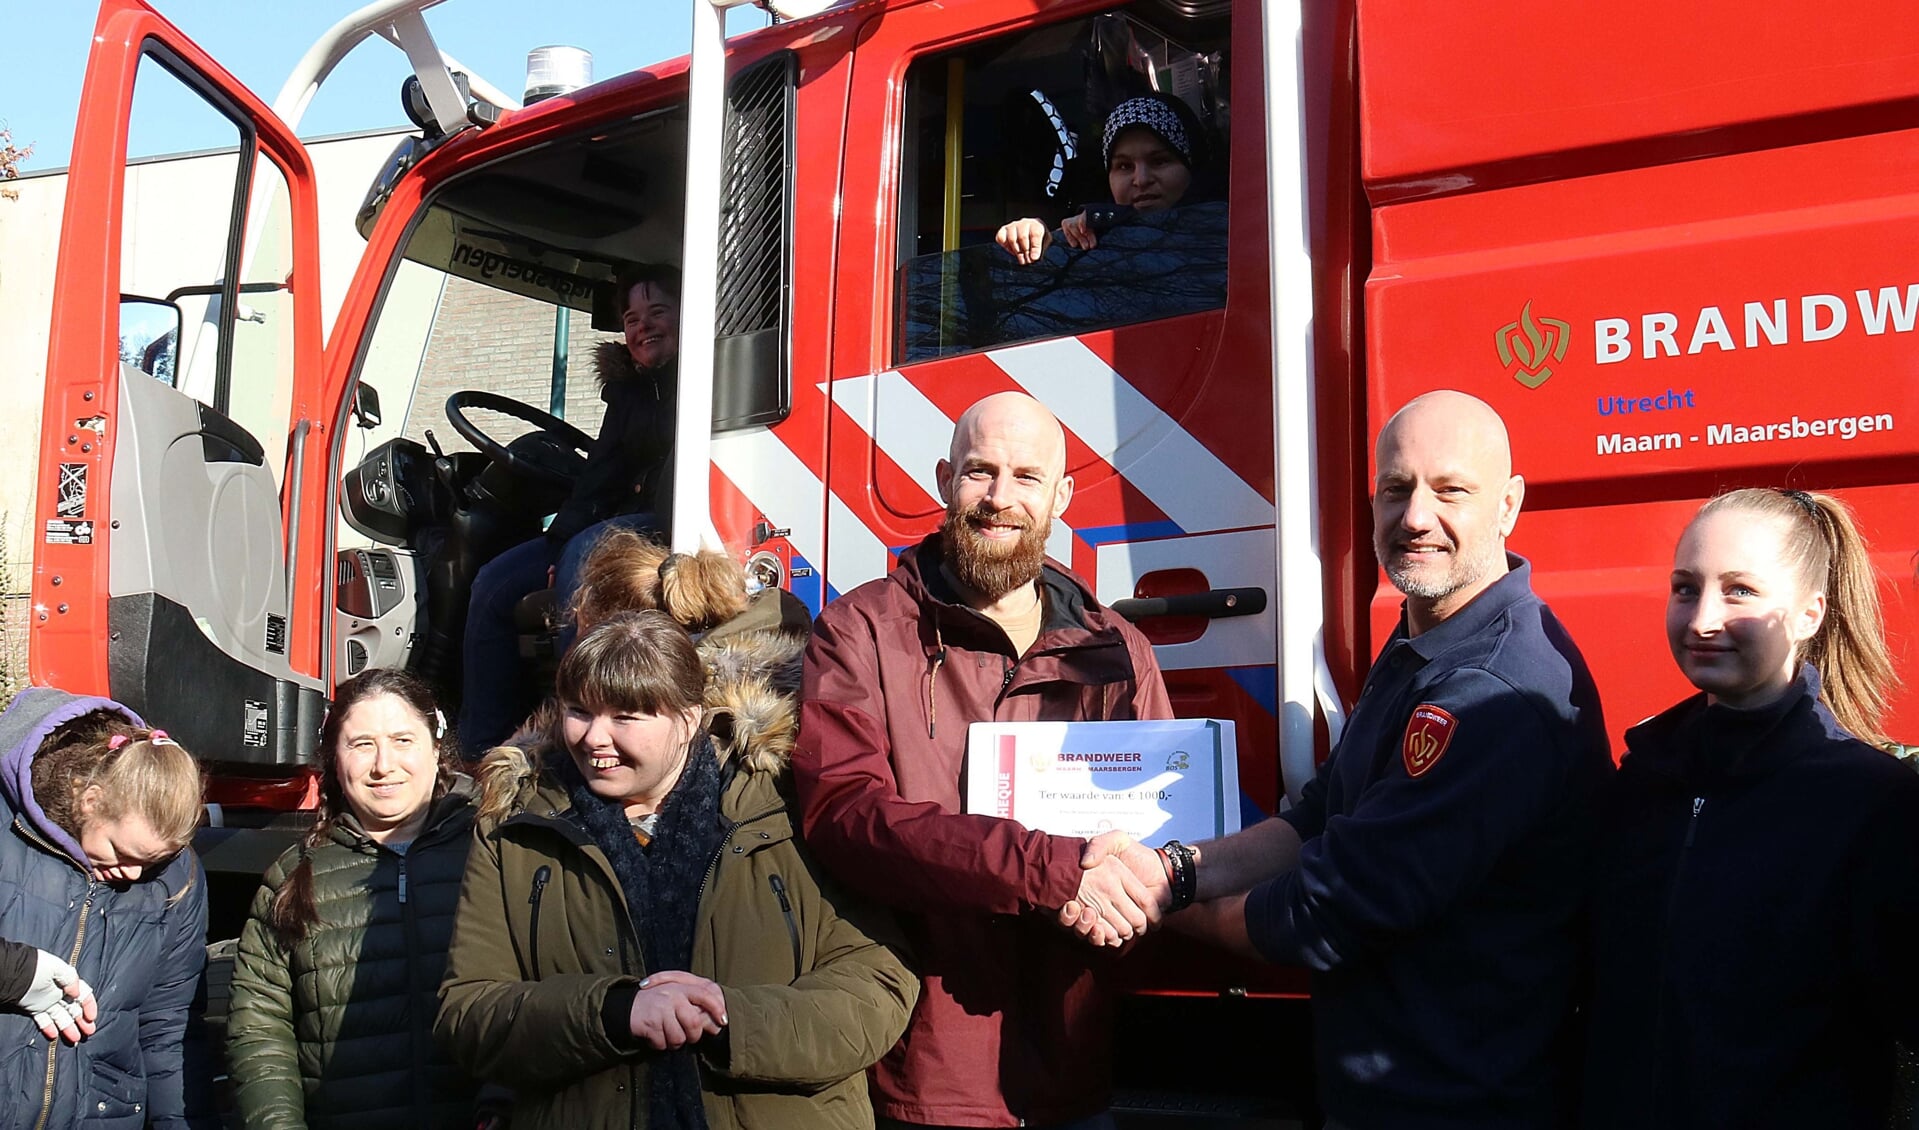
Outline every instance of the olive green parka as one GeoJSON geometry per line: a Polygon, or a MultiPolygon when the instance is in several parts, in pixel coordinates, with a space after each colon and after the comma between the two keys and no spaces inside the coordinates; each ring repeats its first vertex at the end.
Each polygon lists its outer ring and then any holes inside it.
{"type": "MultiPolygon", "coordinates": [[[[890,914],[855,902],[825,878],[797,838],[782,793],[794,722],[792,701],[755,674],[736,681],[722,674],[707,693],[714,738],[694,750],[723,760],[721,811],[729,829],[702,886],[689,971],[722,986],[728,1031],[698,1045],[704,1108],[710,1130],[795,1130],[873,1127],[865,1070],[898,1041],[918,996],[918,981],[899,958],[890,914]]],[[[437,1031],[454,1056],[476,1075],[513,1090],[512,1130],[639,1130],[645,1126],[649,1052],[608,1032],[627,1018],[602,1014],[610,990],[635,984],[647,974],[620,884],[603,852],[571,816],[568,795],[551,773],[534,771],[538,758],[509,747],[493,751],[481,773],[484,795],[455,924],[437,1031]]],[[[741,671],[798,659],[798,644],[766,632],[703,648],[711,674],[729,667],[719,652],[779,652],[748,657],[741,671]]]]}
{"type": "Polygon", "coordinates": [[[300,861],[300,846],[290,849],[268,870],[243,931],[234,965],[226,1056],[240,1125],[252,1130],[340,1127],[355,1130],[431,1130],[472,1127],[477,1086],[435,1043],[431,1029],[473,820],[471,782],[461,778],[455,791],[434,801],[425,826],[403,856],[371,840],[348,813],[335,822],[330,837],[311,852],[316,921],[303,940],[288,946],[268,923],[272,899],[300,861]]]}

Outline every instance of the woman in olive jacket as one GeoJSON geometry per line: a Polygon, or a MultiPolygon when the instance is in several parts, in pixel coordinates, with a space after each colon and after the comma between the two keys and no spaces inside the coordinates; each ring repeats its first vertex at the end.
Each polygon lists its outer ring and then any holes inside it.
{"type": "Polygon", "coordinates": [[[781,789],[795,721],[791,700],[774,689],[774,667],[797,659],[797,645],[757,632],[770,665],[714,664],[729,686],[708,691],[700,657],[684,631],[660,611],[611,616],[588,631],[561,662],[555,703],[530,754],[508,746],[491,752],[481,770],[483,801],[454,931],[438,1026],[439,1035],[471,1071],[514,1090],[513,1130],[606,1128],[872,1127],[864,1071],[897,1041],[917,998],[918,984],[887,941],[894,936],[889,916],[851,901],[826,880],[796,838],[781,789]]]}
{"type": "Polygon", "coordinates": [[[429,688],[402,670],[371,669],[341,684],[322,728],[319,761],[322,784],[320,819],[267,873],[241,937],[232,980],[227,1049],[239,1124],[251,1130],[344,1127],[356,1130],[430,1130],[474,1126],[476,1085],[433,1044],[432,1027],[454,909],[471,839],[471,782],[450,772],[455,756],[429,688]]]}

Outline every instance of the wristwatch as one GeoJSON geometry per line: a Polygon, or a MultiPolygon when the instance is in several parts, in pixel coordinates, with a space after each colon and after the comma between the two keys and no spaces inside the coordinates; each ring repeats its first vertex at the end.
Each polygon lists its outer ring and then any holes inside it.
{"type": "Polygon", "coordinates": [[[1170,910],[1177,911],[1189,906],[1195,901],[1197,886],[1196,866],[1197,856],[1193,849],[1175,839],[1167,841],[1159,850],[1168,871],[1172,894],[1170,910]]]}

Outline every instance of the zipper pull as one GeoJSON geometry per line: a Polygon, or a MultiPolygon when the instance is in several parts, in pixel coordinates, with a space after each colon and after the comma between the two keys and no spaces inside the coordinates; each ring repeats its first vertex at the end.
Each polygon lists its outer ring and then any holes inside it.
{"type": "Polygon", "coordinates": [[[537,869],[533,875],[529,898],[529,905],[537,905],[550,878],[551,872],[550,866],[542,865],[537,869]]]}
{"type": "Polygon", "coordinates": [[[407,903],[407,864],[405,856],[401,856],[399,860],[398,885],[398,902],[403,905],[407,903]]]}
{"type": "Polygon", "coordinates": [[[783,912],[790,914],[792,909],[787,894],[785,885],[781,876],[775,874],[770,877],[769,883],[772,891],[776,896],[783,912]]]}
{"type": "Polygon", "coordinates": [[[1002,686],[1002,692],[1009,688],[1014,676],[1015,669],[1017,665],[1015,662],[1008,660],[1006,664],[1003,675],[1002,686]]]}
{"type": "Polygon", "coordinates": [[[1691,813],[1683,846],[1689,849],[1693,844],[1699,816],[1706,800],[1703,796],[1693,798],[1691,813]]]}

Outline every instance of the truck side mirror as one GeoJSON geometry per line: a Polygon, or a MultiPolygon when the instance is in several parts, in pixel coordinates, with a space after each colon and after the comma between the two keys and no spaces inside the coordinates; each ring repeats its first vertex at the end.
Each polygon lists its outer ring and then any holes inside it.
{"type": "Polygon", "coordinates": [[[177,387],[177,371],[183,315],[177,304],[171,301],[122,294],[119,306],[119,352],[122,363],[142,371],[171,387],[177,387]]]}
{"type": "Polygon", "coordinates": [[[379,395],[374,387],[364,382],[358,382],[355,387],[352,411],[360,428],[371,429],[378,427],[382,420],[379,395]]]}

